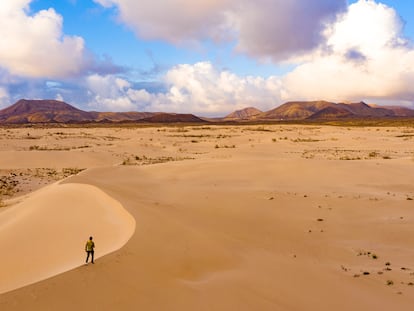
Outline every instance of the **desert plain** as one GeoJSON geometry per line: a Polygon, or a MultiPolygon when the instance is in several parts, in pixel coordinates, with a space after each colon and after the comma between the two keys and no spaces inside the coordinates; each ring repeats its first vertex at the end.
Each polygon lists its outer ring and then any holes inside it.
{"type": "Polygon", "coordinates": [[[412,310],[414,301],[414,126],[383,127],[267,124],[263,125],[197,125],[157,126],[0,128],[0,310],[273,310],[277,311],[330,310],[412,310]],[[85,265],[84,243],[91,234],[94,238],[96,263],[85,265]]]}

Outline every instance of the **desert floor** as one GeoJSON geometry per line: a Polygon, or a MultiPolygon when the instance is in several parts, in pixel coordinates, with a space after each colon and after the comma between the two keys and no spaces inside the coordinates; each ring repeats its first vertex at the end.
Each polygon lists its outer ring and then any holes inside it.
{"type": "Polygon", "coordinates": [[[412,310],[414,301],[414,127],[348,127],[284,125],[178,126],[101,128],[0,128],[0,293],[0,310],[304,310],[412,310]],[[96,245],[96,264],[85,265],[84,243],[93,234],[96,245]]]}

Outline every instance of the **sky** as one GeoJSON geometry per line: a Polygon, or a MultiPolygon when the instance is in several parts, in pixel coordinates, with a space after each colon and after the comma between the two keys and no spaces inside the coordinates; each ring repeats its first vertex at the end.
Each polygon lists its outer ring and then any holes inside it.
{"type": "Polygon", "coordinates": [[[223,116],[233,111],[251,106],[267,111],[291,100],[326,100],[336,102],[348,102],[363,101],[370,104],[414,107],[414,7],[410,0],[255,0],[58,0],[0,0],[0,108],[4,108],[20,99],[53,99],[62,100],[80,109],[100,111],[156,111],[188,113],[204,116],[223,116]]]}

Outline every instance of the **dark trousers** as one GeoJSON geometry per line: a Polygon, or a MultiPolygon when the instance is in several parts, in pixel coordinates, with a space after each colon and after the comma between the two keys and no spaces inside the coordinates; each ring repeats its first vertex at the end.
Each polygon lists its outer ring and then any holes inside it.
{"type": "Polygon", "coordinates": [[[91,251],[87,251],[86,263],[88,263],[89,257],[91,254],[91,262],[94,263],[94,252],[93,250],[91,251]]]}

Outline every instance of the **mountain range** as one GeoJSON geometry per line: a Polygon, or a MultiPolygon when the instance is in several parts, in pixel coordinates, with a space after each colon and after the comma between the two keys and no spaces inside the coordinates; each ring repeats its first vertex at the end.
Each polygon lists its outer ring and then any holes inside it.
{"type": "Polygon", "coordinates": [[[123,122],[123,123],[130,122],[169,123],[177,122],[192,123],[207,122],[191,114],[182,114],[147,112],[107,112],[85,111],[76,108],[64,102],[55,100],[30,100],[22,99],[14,104],[0,111],[0,124],[18,124],[41,123],[79,123],[98,122],[102,123],[123,122]]]}
{"type": "Polygon", "coordinates": [[[125,123],[130,122],[153,123],[199,123],[215,121],[234,122],[259,121],[284,121],[307,120],[311,121],[318,120],[368,119],[389,118],[414,118],[414,110],[403,107],[393,106],[370,106],[363,102],[353,103],[336,103],[325,101],[291,101],[271,110],[263,112],[256,108],[250,107],[236,111],[222,118],[211,119],[199,117],[192,114],[186,114],[155,112],[107,112],[83,111],[64,102],[55,100],[32,100],[22,99],[14,104],[0,111],[0,124],[60,123],[90,123],[94,122],[107,123],[125,123]]]}
{"type": "MultiPolygon", "coordinates": [[[[384,107],[376,106],[370,106],[363,102],[344,104],[346,103],[336,103],[325,101],[291,101],[293,102],[288,102],[278,107],[268,111],[255,114],[247,118],[247,120],[327,120],[369,118],[389,118],[414,117],[414,110],[403,107],[395,106],[388,106],[384,107]]],[[[234,119],[234,113],[225,117],[225,119],[232,120],[234,119]]],[[[237,114],[243,116],[243,110],[239,110],[237,114]]],[[[251,108],[247,108],[246,114],[248,114],[251,108]]]]}

